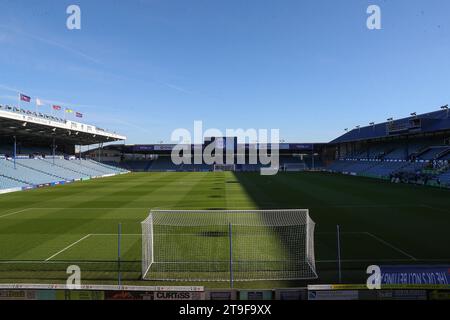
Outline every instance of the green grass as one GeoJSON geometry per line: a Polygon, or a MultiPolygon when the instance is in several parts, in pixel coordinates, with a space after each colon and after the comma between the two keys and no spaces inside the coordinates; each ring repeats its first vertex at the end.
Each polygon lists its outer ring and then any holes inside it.
{"type": "MultiPolygon", "coordinates": [[[[117,283],[117,224],[122,223],[122,276],[125,284],[188,284],[179,282],[167,283],[140,280],[141,264],[141,221],[145,219],[152,208],[169,209],[263,209],[308,208],[313,219],[316,223],[315,250],[320,283],[337,282],[336,224],[340,224],[344,282],[364,282],[366,267],[371,264],[434,264],[450,262],[450,232],[450,191],[411,185],[399,185],[372,179],[320,173],[283,173],[270,177],[249,173],[137,173],[0,196],[0,282],[63,282],[66,276],[65,269],[70,264],[81,265],[83,283],[117,283]]],[[[271,281],[236,283],[241,287],[270,287],[303,285],[305,282],[271,281]]],[[[210,287],[226,287],[227,283],[213,283],[202,283],[210,287]]],[[[268,251],[275,252],[275,238],[268,247],[268,251]]]]}

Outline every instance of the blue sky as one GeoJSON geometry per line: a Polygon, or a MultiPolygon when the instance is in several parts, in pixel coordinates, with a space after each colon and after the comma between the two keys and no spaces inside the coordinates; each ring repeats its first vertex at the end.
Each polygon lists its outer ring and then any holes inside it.
{"type": "MultiPolygon", "coordinates": [[[[0,104],[15,103],[16,91],[73,108],[86,116],[83,120],[127,135],[129,143],[143,143],[170,142],[170,133],[177,128],[192,129],[194,120],[202,120],[206,128],[279,128],[282,139],[292,142],[327,142],[343,133],[343,129],[380,121],[392,116],[398,118],[414,112],[429,112],[450,101],[450,2],[446,0],[371,0],[307,0],[245,0],[138,0],[38,1],[0,0],[0,104]],[[369,4],[380,5],[382,12],[382,30],[369,31],[366,27],[366,10],[369,4]],[[71,4],[80,5],[82,13],[82,29],[69,31],[66,27],[66,7],[71,4]]],[[[43,111],[50,112],[50,107],[44,105],[43,111]]]]}

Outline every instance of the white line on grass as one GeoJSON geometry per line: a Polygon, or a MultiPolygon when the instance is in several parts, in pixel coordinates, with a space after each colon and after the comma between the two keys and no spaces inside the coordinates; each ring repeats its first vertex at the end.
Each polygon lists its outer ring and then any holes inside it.
{"type": "MultiPolygon", "coordinates": [[[[409,261],[411,260],[418,261],[418,259],[409,254],[397,247],[391,244],[377,236],[369,232],[341,232],[341,234],[365,234],[371,237],[381,243],[408,257],[409,258],[408,260],[402,259],[392,259],[386,261],[409,261]]],[[[360,262],[377,260],[378,261],[383,261],[381,260],[373,259],[371,260],[343,260],[341,261],[354,262],[360,262]]],[[[316,235],[325,234],[336,234],[336,232],[316,232],[316,235]]],[[[324,260],[320,262],[335,262],[335,260],[324,260]]]]}
{"type": "MultiPolygon", "coordinates": [[[[91,236],[117,236],[118,234],[118,233],[102,234],[98,234],[94,233],[96,234],[91,234],[91,236]]],[[[121,236],[140,236],[143,234],[121,234],[121,236]]]]}
{"type": "Polygon", "coordinates": [[[29,210],[33,208],[27,208],[25,209],[24,209],[17,211],[6,214],[0,216],[0,218],[2,218],[13,215],[21,213],[29,210]]]}
{"type": "Polygon", "coordinates": [[[78,240],[66,247],[61,250],[48,258],[45,260],[46,262],[52,259],[63,252],[75,245],[91,236],[93,234],[89,234],[85,236],[78,240]]]}
{"type": "MultiPolygon", "coordinates": [[[[340,232],[341,236],[343,234],[365,234],[368,232],[360,232],[354,231],[356,232],[340,232]]],[[[328,232],[315,232],[316,235],[325,234],[331,234],[335,235],[336,233],[336,231],[332,231],[328,232]]]]}
{"type": "MultiPolygon", "coordinates": [[[[66,208],[61,207],[43,208],[44,207],[29,208],[27,209],[34,210],[91,210],[95,209],[106,210],[118,210],[122,209],[131,210],[165,210],[182,210],[180,209],[175,208],[168,206],[170,207],[162,207],[158,208],[150,207],[116,207],[112,208],[106,207],[88,207],[78,208],[64,207],[66,208]]],[[[247,210],[260,210],[260,209],[253,207],[240,206],[236,206],[234,207],[230,207],[226,210],[240,210],[238,209],[247,210]]],[[[205,210],[203,209],[197,209],[200,210],[205,210]]],[[[194,210],[198,210],[196,209],[191,209],[194,210]]]]}
{"type": "Polygon", "coordinates": [[[373,234],[369,232],[366,232],[366,234],[370,236],[387,246],[406,256],[415,261],[419,260],[418,259],[395,246],[378,237],[373,234]]]}
{"type": "Polygon", "coordinates": [[[150,210],[153,208],[141,207],[93,207],[79,207],[81,208],[75,207],[33,207],[27,209],[40,210],[63,210],[61,209],[68,210],[82,210],[101,209],[107,209],[112,210],[125,209],[129,210],[130,209],[134,209],[139,210],[146,209],[150,210]]]}

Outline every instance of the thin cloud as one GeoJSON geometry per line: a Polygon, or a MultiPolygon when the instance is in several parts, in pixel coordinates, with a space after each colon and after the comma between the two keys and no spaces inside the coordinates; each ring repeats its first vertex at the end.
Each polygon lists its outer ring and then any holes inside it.
{"type": "MultiPolygon", "coordinates": [[[[37,42],[43,43],[63,50],[71,53],[97,65],[103,65],[100,60],[79,50],[75,49],[57,41],[48,38],[44,38],[38,35],[0,24],[0,28],[4,29],[10,33],[14,33],[17,35],[31,39],[37,42]]],[[[168,88],[175,91],[188,95],[194,95],[198,94],[187,89],[174,84],[159,80],[150,78],[146,80],[168,88]]],[[[98,106],[82,105],[76,105],[68,103],[61,101],[45,100],[46,102],[56,104],[67,105],[71,105],[77,107],[95,108],[98,106]]],[[[130,78],[126,76],[120,75],[116,73],[106,72],[118,78],[143,82],[146,82],[135,78],[130,78]]],[[[19,93],[23,91],[12,88],[5,86],[0,85],[0,89],[8,90],[19,93]]],[[[12,36],[8,35],[9,39],[12,36]]],[[[99,70],[94,70],[97,72],[99,70]]]]}
{"type": "Polygon", "coordinates": [[[0,95],[0,98],[6,100],[14,101],[18,101],[18,96],[6,95],[0,95]]]}
{"type": "MultiPolygon", "coordinates": [[[[0,25],[0,27],[9,31],[16,33],[34,40],[38,42],[44,43],[62,49],[96,64],[102,64],[98,59],[87,54],[79,50],[70,47],[62,43],[27,32],[22,31],[17,29],[13,29],[4,25],[0,25]]],[[[174,90],[185,94],[192,95],[195,93],[179,86],[169,83],[162,81],[152,79],[151,81],[167,87],[174,90]]],[[[116,74],[115,75],[119,77],[124,77],[116,74]]]]}
{"type": "MultiPolygon", "coordinates": [[[[85,53],[81,51],[68,46],[62,43],[27,32],[21,31],[23,30],[14,29],[4,25],[0,25],[0,28],[17,34],[26,37],[35,41],[59,48],[66,51],[83,58],[91,62],[99,65],[103,65],[101,61],[96,58],[85,53]]],[[[195,93],[187,89],[167,82],[154,79],[149,79],[149,81],[153,82],[179,92],[189,95],[195,95],[195,93]]],[[[129,78],[115,73],[113,75],[120,78],[129,78]]],[[[133,78],[132,78],[132,80],[138,80],[133,78]]]]}
{"type": "Polygon", "coordinates": [[[55,41],[51,39],[45,38],[42,37],[31,33],[22,31],[17,29],[14,29],[4,25],[0,25],[0,28],[2,28],[9,31],[26,37],[36,41],[39,42],[47,44],[52,46],[57,47],[78,56],[95,63],[97,64],[101,64],[101,62],[97,59],[81,51],[68,46],[60,42],[55,41]]]}
{"type": "Polygon", "coordinates": [[[172,89],[189,95],[193,95],[194,94],[193,92],[178,86],[169,83],[163,82],[159,82],[158,80],[158,83],[162,84],[172,89]]]}
{"type": "Polygon", "coordinates": [[[0,85],[0,89],[7,91],[14,92],[18,93],[21,92],[21,91],[15,88],[13,88],[9,86],[1,84],[0,85]]]}

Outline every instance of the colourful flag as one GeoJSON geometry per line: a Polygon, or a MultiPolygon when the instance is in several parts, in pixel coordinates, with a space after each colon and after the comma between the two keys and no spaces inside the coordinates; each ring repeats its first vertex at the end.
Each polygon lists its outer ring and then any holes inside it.
{"type": "Polygon", "coordinates": [[[72,113],[75,112],[71,109],[66,108],[65,112],[68,113],[72,113]]]}
{"type": "Polygon", "coordinates": [[[52,106],[54,110],[60,111],[62,109],[61,106],[55,105],[52,106]]]}
{"type": "Polygon", "coordinates": [[[31,102],[31,97],[28,96],[23,94],[20,94],[20,100],[22,101],[29,102],[27,103],[31,102]]]}
{"type": "Polygon", "coordinates": [[[83,118],[83,114],[82,113],[76,112],[76,117],[81,118],[83,118]]]}

